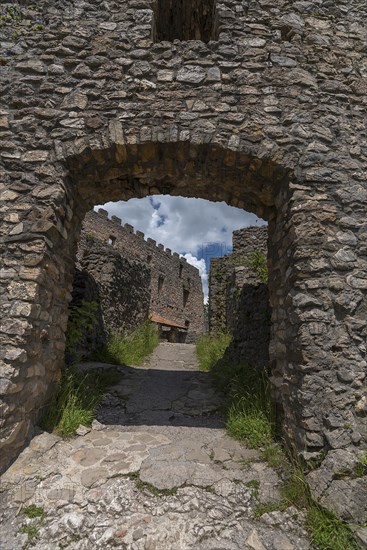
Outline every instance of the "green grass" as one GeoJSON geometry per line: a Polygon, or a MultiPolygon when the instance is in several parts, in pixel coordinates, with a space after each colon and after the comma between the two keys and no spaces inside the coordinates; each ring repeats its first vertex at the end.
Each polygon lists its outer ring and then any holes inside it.
{"type": "MultiPolygon", "coordinates": [[[[223,359],[218,362],[220,353],[216,354],[216,350],[221,350],[221,358],[224,354],[220,337],[216,343],[215,338],[206,337],[204,342],[199,343],[203,348],[202,356],[204,360],[205,370],[211,370],[215,384],[227,397],[226,426],[228,433],[237,439],[244,441],[249,447],[260,448],[262,456],[273,468],[281,468],[288,478],[280,489],[281,500],[259,505],[255,511],[255,517],[278,510],[283,511],[292,505],[305,511],[307,527],[313,544],[320,550],[355,550],[359,549],[349,525],[340,520],[331,512],[321,507],[313,498],[305,477],[303,464],[296,455],[289,464],[286,454],[280,445],[274,441],[275,433],[275,412],[272,400],[270,383],[266,373],[246,365],[231,363],[223,359]]],[[[367,463],[367,455],[362,453],[359,458],[361,474],[367,463]]],[[[255,497],[259,490],[255,479],[246,484],[252,488],[255,497]]]]}
{"type": "Polygon", "coordinates": [[[140,491],[146,490],[155,496],[160,497],[173,495],[177,493],[178,487],[174,487],[169,489],[159,489],[151,483],[145,482],[140,479],[140,476],[138,471],[132,472],[128,474],[124,474],[123,477],[127,477],[135,482],[136,488],[140,491]]]}
{"type": "Polygon", "coordinates": [[[279,444],[273,442],[267,445],[261,450],[261,454],[263,458],[268,464],[271,468],[281,468],[287,466],[287,458],[285,453],[283,449],[279,444]]]}
{"type": "Polygon", "coordinates": [[[215,384],[227,397],[226,427],[229,434],[240,441],[245,441],[250,448],[268,447],[272,444],[275,428],[275,412],[271,396],[270,382],[265,372],[256,369],[242,364],[234,364],[223,362],[214,368],[212,372],[215,384]]]}
{"type": "Polygon", "coordinates": [[[258,448],[265,445],[269,445],[272,439],[272,424],[268,416],[261,408],[261,404],[258,405],[254,404],[246,397],[234,402],[229,409],[226,423],[226,427],[229,434],[236,439],[241,441],[245,441],[250,448],[258,448]]]}
{"type": "Polygon", "coordinates": [[[257,250],[249,254],[248,259],[249,264],[256,273],[262,283],[267,284],[268,280],[268,273],[267,260],[263,253],[257,250]]]}
{"type": "Polygon", "coordinates": [[[65,353],[66,361],[69,365],[74,364],[82,360],[83,356],[83,347],[85,347],[87,335],[94,329],[96,322],[96,317],[99,307],[97,302],[82,300],[78,306],[70,307],[69,312],[68,323],[66,332],[65,353]]]}
{"type": "Polygon", "coordinates": [[[31,525],[25,525],[20,528],[19,532],[25,534],[27,534],[28,538],[28,543],[31,544],[38,538],[39,534],[39,529],[37,526],[31,525]]]}
{"type": "Polygon", "coordinates": [[[289,478],[280,489],[281,495],[281,500],[260,505],[255,509],[255,517],[259,518],[264,514],[279,510],[283,511],[292,505],[306,512],[306,527],[310,534],[311,542],[320,550],[358,550],[359,546],[355,540],[353,533],[349,525],[338,519],[332,512],[321,507],[313,498],[311,494],[310,489],[304,477],[304,472],[300,464],[293,460],[292,467],[289,478]]]}
{"type": "Polygon", "coordinates": [[[41,421],[40,426],[47,431],[52,431],[63,437],[69,437],[74,435],[79,425],[89,426],[95,417],[95,411],[103,395],[106,388],[120,380],[122,375],[109,369],[105,371],[100,369],[84,373],[79,373],[73,368],[66,369],[62,376],[55,399],[53,400],[41,421]]]}
{"type": "Polygon", "coordinates": [[[198,341],[196,347],[196,352],[199,359],[199,366],[202,371],[211,371],[215,365],[223,356],[231,341],[231,335],[227,333],[220,333],[215,336],[206,334],[201,336],[198,341]]]}
{"type": "Polygon", "coordinates": [[[317,546],[319,550],[358,550],[360,547],[356,541],[351,530],[347,524],[336,518],[333,513],[320,507],[313,505],[308,510],[306,518],[306,526],[310,531],[312,543],[317,546]]]}
{"type": "Polygon", "coordinates": [[[111,335],[105,347],[99,350],[94,354],[93,359],[99,361],[112,364],[140,365],[147,356],[152,353],[155,348],[159,343],[159,336],[155,324],[147,320],[137,329],[126,336],[116,334],[111,335]]]}
{"type": "Polygon", "coordinates": [[[260,481],[256,479],[254,479],[244,484],[252,490],[252,496],[255,498],[257,498],[259,494],[260,485],[260,481]]]}
{"type": "Polygon", "coordinates": [[[42,518],[44,515],[44,509],[41,507],[36,506],[35,504],[31,504],[23,509],[22,511],[24,515],[25,515],[29,518],[42,518]]]}

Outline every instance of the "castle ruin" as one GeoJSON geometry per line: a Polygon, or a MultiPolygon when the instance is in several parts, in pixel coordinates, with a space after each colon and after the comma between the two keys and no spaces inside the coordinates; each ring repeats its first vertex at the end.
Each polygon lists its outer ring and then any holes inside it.
{"type": "Polygon", "coordinates": [[[135,232],[130,224],[122,225],[121,220],[113,215],[110,221],[105,210],[99,209],[98,213],[94,211],[88,212],[83,222],[81,237],[77,255],[81,269],[98,283],[99,295],[96,300],[100,299],[105,330],[109,332],[130,331],[149,318],[159,326],[161,337],[172,341],[193,343],[204,330],[204,300],[201,281],[198,269],[188,263],[185,258],[149,238],[145,241],[143,232],[135,232]]]}
{"type": "Polygon", "coordinates": [[[212,334],[227,332],[231,333],[232,339],[229,352],[232,360],[238,362],[262,368],[269,367],[270,320],[271,316],[267,276],[266,259],[268,254],[267,245],[268,232],[266,227],[246,227],[233,232],[232,236],[233,248],[232,253],[221,257],[211,259],[209,275],[209,329],[212,334]]]}
{"type": "Polygon", "coordinates": [[[283,413],[282,431],[305,458],[319,458],[338,450],[359,449],[366,445],[366,361],[367,265],[366,261],[367,211],[366,97],[367,93],[366,38],[367,5],[359,0],[277,2],[225,0],[204,5],[213,8],[205,16],[203,4],[192,2],[193,10],[173,10],[170,1],[67,0],[23,0],[16,6],[21,16],[1,29],[3,51],[0,65],[1,267],[1,465],[5,468],[30,438],[41,407],[53,396],[64,360],[65,334],[74,270],[74,251],[85,215],[95,204],[156,194],[201,197],[246,209],[269,221],[269,292],[272,311],[271,350],[272,377],[283,413]],[[170,32],[166,33],[165,16],[171,17],[170,32]],[[34,20],[43,20],[41,25],[27,25],[34,20]]]}

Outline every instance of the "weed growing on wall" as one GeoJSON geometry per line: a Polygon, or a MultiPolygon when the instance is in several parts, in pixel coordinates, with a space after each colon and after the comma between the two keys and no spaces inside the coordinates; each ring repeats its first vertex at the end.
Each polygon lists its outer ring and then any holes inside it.
{"type": "Polygon", "coordinates": [[[250,266],[255,272],[259,278],[262,283],[267,284],[268,280],[268,273],[267,260],[264,254],[258,250],[257,250],[249,254],[248,258],[248,262],[250,266]]]}
{"type": "Polygon", "coordinates": [[[203,334],[198,340],[196,346],[196,352],[199,359],[199,366],[201,370],[210,371],[214,366],[223,356],[231,341],[232,337],[229,333],[219,333],[215,335],[203,334]]]}
{"type": "Polygon", "coordinates": [[[83,355],[81,349],[84,342],[89,331],[92,330],[96,322],[96,313],[99,307],[97,303],[98,302],[81,300],[81,304],[69,308],[69,316],[66,334],[65,355],[68,364],[73,364],[81,360],[83,355]]]}
{"type": "Polygon", "coordinates": [[[159,343],[159,338],[157,329],[155,324],[150,321],[146,321],[140,327],[129,334],[127,336],[116,334],[110,336],[106,345],[94,354],[94,360],[114,364],[140,365],[146,357],[152,353],[155,348],[159,343]]]}
{"type": "Polygon", "coordinates": [[[36,32],[41,31],[45,28],[45,22],[41,19],[35,19],[31,11],[16,5],[11,6],[9,5],[4,5],[0,10],[0,28],[8,31],[8,36],[14,40],[15,40],[24,35],[36,32]]]}

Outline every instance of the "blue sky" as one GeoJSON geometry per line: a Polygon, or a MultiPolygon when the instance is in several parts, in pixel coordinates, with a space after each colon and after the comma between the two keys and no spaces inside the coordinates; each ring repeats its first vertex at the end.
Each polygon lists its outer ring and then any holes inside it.
{"type": "Polygon", "coordinates": [[[243,210],[229,206],[223,202],[212,202],[201,199],[187,198],[160,195],[126,201],[112,202],[94,208],[104,207],[111,214],[120,217],[124,223],[130,223],[137,230],[144,231],[146,238],[150,237],[172,250],[184,256],[188,261],[199,269],[202,278],[205,297],[207,295],[207,286],[210,257],[218,257],[230,252],[232,248],[232,234],[233,230],[252,225],[262,226],[265,222],[254,215],[243,210]]]}

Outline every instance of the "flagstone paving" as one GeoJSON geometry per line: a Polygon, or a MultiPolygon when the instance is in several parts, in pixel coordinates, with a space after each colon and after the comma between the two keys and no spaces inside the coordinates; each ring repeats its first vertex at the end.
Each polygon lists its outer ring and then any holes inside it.
{"type": "MultiPolygon", "coordinates": [[[[41,550],[90,550],[94,549],[161,550],[212,549],[235,550],[305,550],[311,547],[303,525],[303,514],[291,506],[286,512],[275,511],[256,518],[255,511],[258,505],[279,499],[280,476],[262,460],[258,452],[247,448],[225,434],[221,410],[222,398],[211,386],[209,375],[198,371],[194,345],[162,343],[155,351],[147,363],[139,368],[120,366],[121,380],[109,390],[90,429],[80,428],[75,438],[64,440],[53,434],[39,432],[1,479],[1,550],[18,550],[32,547],[41,550]],[[43,509],[43,517],[28,518],[23,511],[32,503],[43,509]]],[[[87,363],[81,368],[107,368],[104,364],[87,363]]]]}

